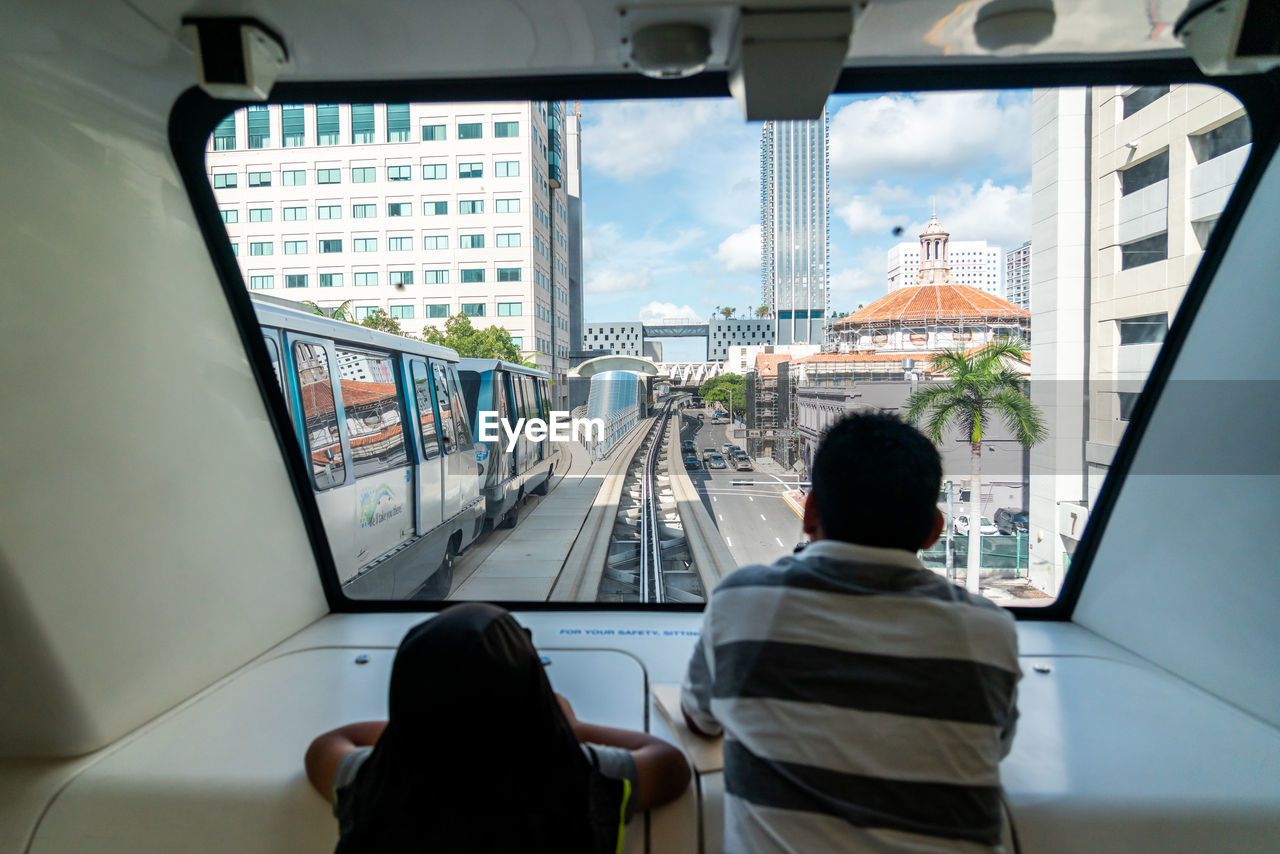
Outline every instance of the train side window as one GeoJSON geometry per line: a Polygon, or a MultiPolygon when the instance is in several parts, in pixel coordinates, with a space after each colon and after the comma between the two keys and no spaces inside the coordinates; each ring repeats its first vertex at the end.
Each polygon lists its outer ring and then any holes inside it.
{"type": "Polygon", "coordinates": [[[351,449],[354,473],[357,479],[408,464],[405,445],[403,410],[395,379],[394,361],[390,355],[336,346],[335,352],[341,373],[345,375],[341,380],[344,413],[351,449]]]}
{"type": "Polygon", "coordinates": [[[432,366],[433,387],[440,414],[440,430],[444,454],[453,454],[457,449],[457,435],[455,425],[455,419],[449,395],[448,385],[443,366],[433,361],[432,366]]]}
{"type": "Polygon", "coordinates": [[[422,441],[422,453],[424,461],[440,457],[440,444],[435,410],[425,362],[414,361],[410,364],[416,397],[422,441]]]}
{"type": "Polygon", "coordinates": [[[470,426],[470,414],[466,407],[462,394],[456,367],[451,365],[448,370],[448,377],[450,390],[456,417],[458,440],[462,447],[467,447],[472,445],[470,426]]]}
{"type": "Polygon", "coordinates": [[[541,405],[542,419],[549,421],[551,417],[550,412],[550,403],[548,395],[548,384],[546,379],[541,379],[537,382],[541,405]]]}
{"type": "Polygon", "coordinates": [[[295,364],[299,383],[308,458],[311,464],[314,487],[318,491],[341,485],[346,479],[345,465],[326,349],[320,345],[308,342],[299,342],[294,345],[295,364]]]}

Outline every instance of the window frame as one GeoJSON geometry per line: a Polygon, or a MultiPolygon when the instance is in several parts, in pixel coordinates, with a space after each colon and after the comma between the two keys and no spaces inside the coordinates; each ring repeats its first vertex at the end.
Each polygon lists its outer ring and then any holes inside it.
{"type": "MultiPolygon", "coordinates": [[[[1096,549],[1166,381],[1247,205],[1274,154],[1280,134],[1271,86],[1263,74],[1209,79],[1190,60],[1173,56],[1142,59],[1116,58],[1069,65],[1036,59],[1014,66],[991,59],[952,67],[943,81],[929,68],[904,66],[886,68],[871,76],[852,68],[841,73],[834,91],[838,94],[1089,86],[1182,83],[1211,85],[1231,94],[1243,105],[1255,129],[1252,150],[1186,293],[1122,440],[1055,603],[1041,608],[1008,608],[1016,619],[1070,621],[1096,549]]],[[[352,600],[342,593],[303,460],[299,458],[285,407],[267,381],[275,382],[268,356],[203,166],[212,128],[244,102],[215,101],[194,88],[183,94],[170,112],[169,135],[174,157],[215,263],[218,275],[273,421],[317,563],[321,583],[332,612],[437,611],[446,603],[352,600]]],[[[714,70],[685,80],[655,82],[630,76],[495,77],[479,81],[424,81],[281,83],[273,89],[271,103],[329,101],[350,102],[393,91],[397,100],[430,101],[615,99],[723,95],[727,92],[727,74],[714,70]]],[[[517,602],[508,603],[522,610],[639,610],[628,604],[517,602]]],[[[662,606],[671,611],[702,611],[702,604],[662,606]]]]}

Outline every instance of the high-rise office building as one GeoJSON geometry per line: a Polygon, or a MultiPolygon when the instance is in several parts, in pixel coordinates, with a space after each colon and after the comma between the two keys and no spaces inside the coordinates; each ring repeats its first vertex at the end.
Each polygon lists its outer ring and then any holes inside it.
{"type": "Polygon", "coordinates": [[[775,344],[822,344],[829,307],[829,130],[826,109],[818,119],[809,121],[776,121],[764,122],[761,145],[762,298],[774,319],[775,344]]]}
{"type": "Polygon", "coordinates": [[[426,325],[441,327],[449,317],[462,313],[479,329],[498,324],[508,331],[524,357],[552,374],[556,408],[567,408],[566,373],[570,348],[571,272],[580,242],[570,239],[568,185],[577,188],[577,159],[565,156],[566,131],[563,102],[466,103],[255,105],[232,113],[217,126],[209,142],[206,167],[247,287],[329,308],[349,301],[357,321],[380,308],[408,333],[420,335],[426,325]]]}
{"type": "Polygon", "coordinates": [[[1030,311],[1031,243],[1029,239],[1016,249],[1005,254],[1005,300],[1025,310],[1030,311]]]}

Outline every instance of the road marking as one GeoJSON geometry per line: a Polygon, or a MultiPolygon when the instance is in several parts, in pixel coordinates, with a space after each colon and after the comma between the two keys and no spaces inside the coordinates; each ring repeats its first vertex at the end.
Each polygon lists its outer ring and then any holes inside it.
{"type": "Polygon", "coordinates": [[[712,498],[713,502],[718,502],[718,500],[717,498],[713,496],[712,498]]]}
{"type": "Polygon", "coordinates": [[[748,496],[750,501],[754,502],[754,498],[752,496],[748,496]]]}
{"type": "Polygon", "coordinates": [[[723,516],[722,514],[718,514],[718,517],[719,521],[723,521],[723,516]]]}
{"type": "Polygon", "coordinates": [[[761,517],[762,521],[767,521],[767,520],[764,514],[760,514],[760,519],[761,517]]]}
{"type": "Polygon", "coordinates": [[[726,545],[730,547],[732,547],[731,539],[727,536],[725,536],[726,545]]]}
{"type": "Polygon", "coordinates": [[[780,538],[775,537],[775,539],[779,546],[785,548],[785,544],[782,542],[780,538]]]}

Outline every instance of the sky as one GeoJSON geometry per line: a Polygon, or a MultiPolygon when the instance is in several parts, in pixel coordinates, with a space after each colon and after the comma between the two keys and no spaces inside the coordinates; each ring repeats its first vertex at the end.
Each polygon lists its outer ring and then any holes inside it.
{"type": "MultiPolygon", "coordinates": [[[[582,102],[582,176],[585,321],[659,320],[677,317],[707,319],[720,306],[734,306],[746,317],[760,304],[760,122],[745,122],[736,103],[728,99],[582,102]]],[[[828,103],[830,122],[831,307],[839,315],[887,294],[886,252],[896,243],[917,240],[935,199],[939,218],[954,240],[985,240],[1008,251],[1030,238],[1031,91],[1016,91],[833,96],[828,103]]],[[[702,339],[664,340],[665,360],[705,359],[702,339]]]]}

